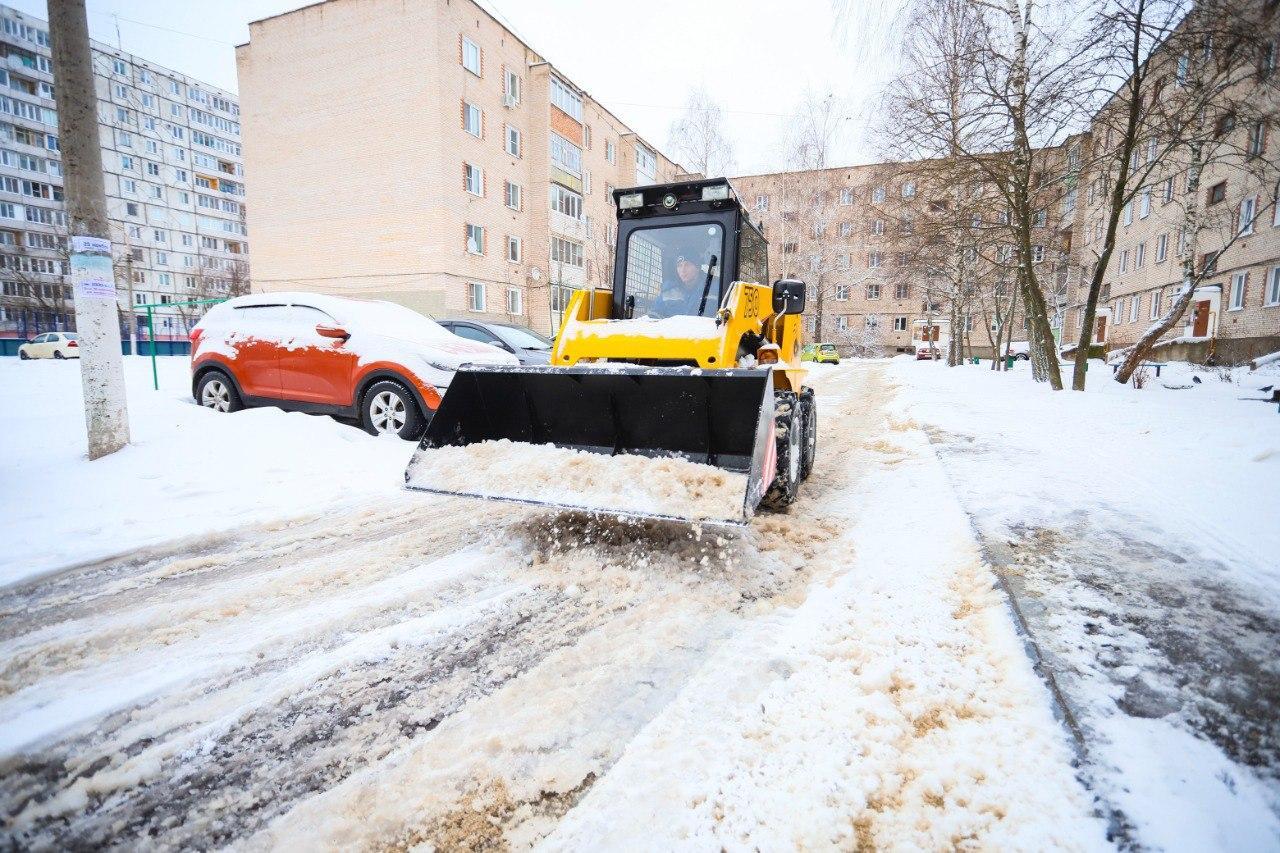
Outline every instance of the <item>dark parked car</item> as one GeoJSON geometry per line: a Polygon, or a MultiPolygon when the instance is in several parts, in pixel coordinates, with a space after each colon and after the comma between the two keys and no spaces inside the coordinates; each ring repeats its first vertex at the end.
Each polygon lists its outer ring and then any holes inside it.
{"type": "Polygon", "coordinates": [[[506,324],[467,320],[438,320],[439,325],[456,335],[471,340],[497,347],[515,355],[521,364],[542,365],[549,363],[552,346],[552,341],[526,328],[506,324]]]}

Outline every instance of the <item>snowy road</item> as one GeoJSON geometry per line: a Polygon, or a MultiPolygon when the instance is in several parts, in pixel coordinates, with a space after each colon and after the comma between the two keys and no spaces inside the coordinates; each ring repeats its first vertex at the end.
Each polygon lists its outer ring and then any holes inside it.
{"type": "Polygon", "coordinates": [[[893,389],[880,365],[865,364],[824,371],[817,383],[822,417],[818,464],[798,506],[730,534],[663,523],[628,524],[409,494],[302,521],[76,570],[0,591],[0,827],[18,846],[156,848],[377,848],[430,842],[443,849],[501,846],[582,849],[597,846],[727,848],[986,845],[1093,849],[1105,845],[1102,825],[1072,771],[1066,742],[927,439],[914,425],[885,414],[893,389]]]}

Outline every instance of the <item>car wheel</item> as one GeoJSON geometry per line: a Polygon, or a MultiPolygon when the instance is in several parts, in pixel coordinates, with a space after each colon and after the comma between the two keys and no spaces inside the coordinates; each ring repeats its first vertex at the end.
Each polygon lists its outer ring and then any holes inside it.
{"type": "Polygon", "coordinates": [[[243,404],[234,385],[227,375],[219,371],[214,370],[207,373],[202,376],[196,388],[195,397],[198,403],[203,407],[220,412],[234,412],[243,408],[243,404]]]}
{"type": "Polygon", "coordinates": [[[426,422],[414,398],[402,384],[390,380],[381,380],[369,387],[364,395],[361,408],[361,421],[365,430],[373,435],[397,434],[402,439],[417,441],[425,430],[426,422]]]}
{"type": "Polygon", "coordinates": [[[775,476],[761,502],[764,507],[774,510],[781,510],[791,505],[796,499],[801,478],[801,466],[803,455],[803,439],[799,400],[794,392],[782,391],[775,394],[775,419],[777,466],[775,476]]]}
{"type": "Polygon", "coordinates": [[[29,360],[30,358],[28,352],[24,350],[20,350],[19,355],[20,360],[29,360]]]}
{"type": "Polygon", "coordinates": [[[54,350],[54,358],[57,360],[61,360],[65,358],[62,352],[58,350],[54,350]]]}

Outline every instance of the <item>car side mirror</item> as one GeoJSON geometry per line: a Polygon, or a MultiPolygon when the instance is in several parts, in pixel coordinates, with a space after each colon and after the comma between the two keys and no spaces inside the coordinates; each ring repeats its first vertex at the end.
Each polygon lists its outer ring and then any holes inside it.
{"type": "Polygon", "coordinates": [[[318,324],[315,328],[316,333],[322,337],[343,340],[349,339],[350,335],[343,327],[327,324],[318,324]]]}
{"type": "Polygon", "coordinates": [[[805,308],[806,298],[806,286],[804,282],[796,279],[782,279],[775,282],[773,286],[773,309],[775,313],[793,315],[802,314],[805,308]]]}

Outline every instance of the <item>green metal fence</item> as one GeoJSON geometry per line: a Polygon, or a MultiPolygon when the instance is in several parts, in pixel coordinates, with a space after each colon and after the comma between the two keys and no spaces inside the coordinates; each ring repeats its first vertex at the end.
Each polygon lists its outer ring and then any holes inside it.
{"type": "Polygon", "coordinates": [[[154,309],[187,307],[217,304],[226,301],[229,297],[214,299],[192,300],[176,302],[139,305],[135,307],[145,309],[147,317],[148,342],[153,375],[153,388],[158,391],[157,343],[155,339],[154,322],[154,309]]]}

